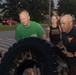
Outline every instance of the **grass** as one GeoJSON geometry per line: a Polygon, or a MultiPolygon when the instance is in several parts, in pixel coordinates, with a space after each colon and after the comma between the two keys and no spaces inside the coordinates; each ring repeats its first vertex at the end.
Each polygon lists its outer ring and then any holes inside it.
{"type": "Polygon", "coordinates": [[[6,31],[11,30],[15,30],[17,26],[15,25],[10,26],[8,25],[0,25],[0,31],[6,31]]]}
{"type": "MultiPolygon", "coordinates": [[[[6,25],[2,25],[0,22],[0,31],[7,31],[12,30],[16,30],[17,25],[11,25],[13,26],[6,25]]],[[[43,28],[46,28],[48,25],[49,24],[41,24],[43,28]]]]}

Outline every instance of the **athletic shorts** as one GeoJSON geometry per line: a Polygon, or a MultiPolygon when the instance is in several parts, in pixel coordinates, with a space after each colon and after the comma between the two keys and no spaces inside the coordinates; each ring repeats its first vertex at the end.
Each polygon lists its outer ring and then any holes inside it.
{"type": "Polygon", "coordinates": [[[67,58],[68,65],[69,67],[73,66],[76,67],[76,57],[72,58],[67,58]]]}
{"type": "Polygon", "coordinates": [[[37,69],[39,66],[37,62],[33,60],[27,60],[24,65],[25,65],[25,69],[29,68],[33,68],[35,65],[37,69]]]}

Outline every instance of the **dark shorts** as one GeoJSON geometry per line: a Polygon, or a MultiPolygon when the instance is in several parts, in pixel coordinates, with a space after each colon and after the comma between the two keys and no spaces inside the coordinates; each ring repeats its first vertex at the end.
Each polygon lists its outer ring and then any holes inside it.
{"type": "Polygon", "coordinates": [[[76,57],[72,58],[67,58],[68,65],[69,67],[73,66],[76,67],[76,57]]]}
{"type": "Polygon", "coordinates": [[[37,62],[32,60],[27,60],[25,63],[25,69],[29,68],[33,68],[35,65],[37,69],[39,66],[37,62]]]}

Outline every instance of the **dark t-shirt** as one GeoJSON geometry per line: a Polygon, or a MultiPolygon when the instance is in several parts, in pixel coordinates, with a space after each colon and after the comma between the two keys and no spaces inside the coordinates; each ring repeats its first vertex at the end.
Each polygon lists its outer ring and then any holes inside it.
{"type": "Polygon", "coordinates": [[[62,37],[63,43],[65,46],[67,50],[68,51],[74,53],[72,52],[76,52],[76,27],[73,27],[71,31],[69,32],[71,33],[65,34],[67,33],[62,33],[62,37]]]}
{"type": "MultiPolygon", "coordinates": [[[[63,43],[65,46],[67,50],[68,51],[73,53],[76,52],[76,27],[73,27],[71,31],[69,32],[71,33],[65,34],[67,33],[62,33],[62,37],[63,43]]],[[[72,66],[76,67],[76,57],[71,58],[67,57],[67,61],[70,68],[72,66]]]]}
{"type": "Polygon", "coordinates": [[[53,28],[54,27],[50,26],[50,38],[52,43],[56,45],[60,42],[58,41],[61,41],[60,34],[59,26],[57,24],[57,27],[53,28]]]}

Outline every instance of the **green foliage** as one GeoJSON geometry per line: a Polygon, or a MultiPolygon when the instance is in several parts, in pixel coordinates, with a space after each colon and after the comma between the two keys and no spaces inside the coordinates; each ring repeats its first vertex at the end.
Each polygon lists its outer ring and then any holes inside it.
{"type": "Polygon", "coordinates": [[[15,20],[19,21],[18,14],[20,11],[24,9],[29,11],[30,13],[31,19],[37,21],[41,21],[45,19],[44,17],[47,13],[48,15],[48,9],[49,5],[48,7],[49,3],[47,0],[5,0],[8,2],[2,5],[3,7],[3,12],[6,12],[4,13],[4,17],[7,16],[8,18],[11,17],[15,20]]]}
{"type": "Polygon", "coordinates": [[[70,14],[75,16],[76,19],[76,0],[64,0],[66,1],[62,0],[59,0],[58,4],[59,8],[58,6],[58,11],[59,15],[66,14],[70,14]]]}

